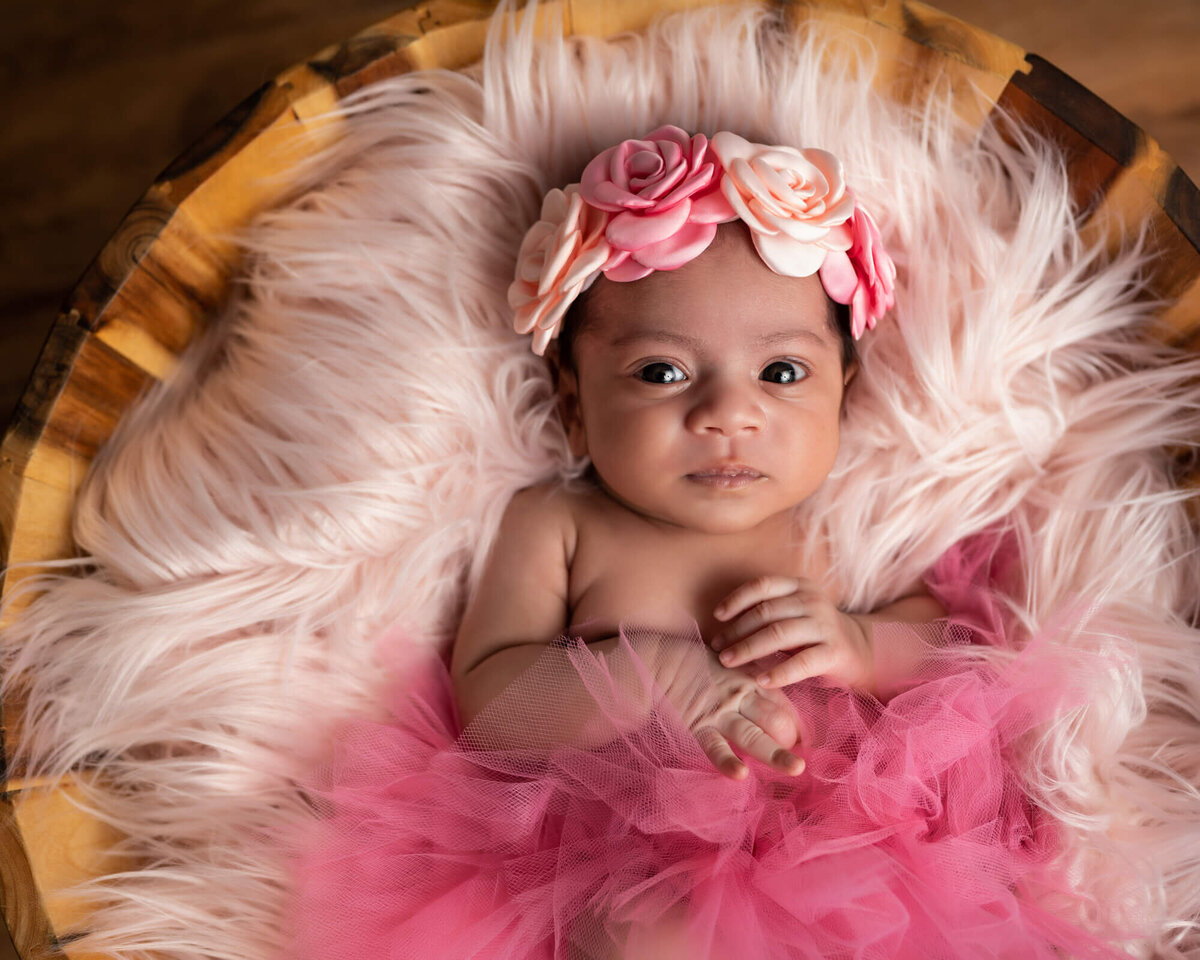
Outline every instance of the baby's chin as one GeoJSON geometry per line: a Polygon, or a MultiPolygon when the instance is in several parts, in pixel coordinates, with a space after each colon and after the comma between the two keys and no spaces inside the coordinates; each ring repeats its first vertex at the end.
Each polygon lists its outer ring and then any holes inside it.
{"type": "Polygon", "coordinates": [[[760,528],[765,529],[792,518],[796,509],[795,505],[776,510],[765,510],[751,501],[740,502],[731,497],[728,503],[706,502],[661,504],[641,502],[635,497],[627,497],[600,479],[598,485],[604,494],[624,508],[668,530],[701,535],[719,536],[749,533],[760,528]]]}

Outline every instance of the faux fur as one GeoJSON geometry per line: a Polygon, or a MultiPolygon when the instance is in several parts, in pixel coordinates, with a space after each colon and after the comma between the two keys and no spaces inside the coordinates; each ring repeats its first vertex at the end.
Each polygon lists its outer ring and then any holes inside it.
{"type": "Polygon", "coordinates": [[[872,93],[873,53],[861,37],[813,25],[793,34],[756,6],[675,14],[636,36],[534,40],[531,18],[500,11],[482,63],[462,72],[418,72],[363,88],[337,106],[349,121],[334,144],[305,158],[296,192],[239,239],[247,253],[235,296],[176,371],[122,420],[80,491],[73,527],[83,557],[24,582],[42,595],[5,636],[5,696],[22,687],[30,698],[21,747],[29,772],[55,778],[84,763],[94,772],[84,802],[126,834],[131,866],[82,891],[99,905],[80,949],[183,958],[271,958],[279,948],[286,877],[282,838],[311,815],[293,782],[313,766],[339,718],[376,712],[384,679],[372,647],[390,627],[445,650],[512,491],[546,476],[579,476],[557,421],[546,367],[511,330],[505,295],[521,238],[548,187],[573,181],[596,151],[663,123],[833,151],[876,216],[899,270],[896,312],[863,340],[835,471],[808,506],[829,537],[851,610],[883,605],[959,538],[995,524],[1015,531],[1026,562],[1008,589],[1012,610],[1029,631],[1082,604],[1057,637],[1062,651],[1108,664],[1090,702],[1026,745],[1030,793],[1072,828],[1066,863],[1099,914],[1151,917],[1160,933],[1132,953],[1200,956],[1200,638],[1192,627],[1200,585],[1197,541],[1166,448],[1194,446],[1200,435],[1200,363],[1150,337],[1159,304],[1142,299],[1146,227],[1127,224],[1128,246],[1113,256],[1082,242],[1060,155],[1032,133],[1010,146],[990,126],[976,135],[955,120],[946,80],[915,110],[872,93]]]}

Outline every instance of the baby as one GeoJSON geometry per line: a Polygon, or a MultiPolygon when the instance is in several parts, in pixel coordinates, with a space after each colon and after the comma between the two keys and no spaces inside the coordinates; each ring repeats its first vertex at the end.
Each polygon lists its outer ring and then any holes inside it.
{"type": "Polygon", "coordinates": [[[548,356],[571,451],[591,460],[585,490],[548,482],[519,491],[508,505],[477,591],[470,600],[453,648],[451,674],[464,727],[563,633],[583,638],[594,653],[615,653],[620,626],[635,623],[682,637],[698,629],[706,645],[685,644],[647,664],[720,773],[738,780],[749,773],[734,747],[784,773],[799,774],[804,762],[791,751],[799,735],[782,687],[817,675],[876,696],[885,696],[872,639],[874,621],[924,622],[946,614],[917,580],[897,602],[864,616],[842,612],[826,549],[800,521],[799,507],[819,488],[834,464],[846,391],[858,369],[854,341],[893,304],[894,268],[873,221],[845,186],[839,161],[826,151],[762,146],[723,131],[711,139],[668,126],[601,152],[567,190],[552,190],[524,242],[510,296],[520,332],[534,332],[534,352],[548,356]],[[675,697],[685,662],[694,670],[701,650],[711,697],[675,697]],[[788,657],[763,675],[747,667],[776,652],[788,657]]]}

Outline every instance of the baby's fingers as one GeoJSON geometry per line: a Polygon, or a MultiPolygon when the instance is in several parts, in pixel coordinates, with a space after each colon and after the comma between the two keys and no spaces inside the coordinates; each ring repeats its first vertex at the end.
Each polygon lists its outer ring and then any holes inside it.
{"type": "Polygon", "coordinates": [[[805,648],[763,674],[766,682],[760,681],[764,687],[772,688],[786,686],[809,678],[828,674],[833,666],[835,658],[834,651],[829,644],[816,644],[805,648]]]}
{"type": "Polygon", "coordinates": [[[717,620],[724,621],[731,619],[752,606],[765,600],[786,596],[795,592],[804,581],[788,577],[764,575],[743,583],[718,603],[712,613],[717,620]]]}
{"type": "Polygon", "coordinates": [[[794,710],[783,694],[775,691],[761,691],[742,700],[739,712],[773,739],[779,746],[790,749],[794,747],[800,738],[800,731],[794,710]]]}
{"type": "Polygon", "coordinates": [[[726,737],[713,726],[704,726],[694,732],[697,741],[719,772],[730,779],[741,780],[747,776],[748,769],[732,750],[726,737]]]}
{"type": "Polygon", "coordinates": [[[797,775],[804,769],[804,761],[787,750],[770,736],[758,725],[740,714],[726,714],[718,720],[721,731],[728,737],[729,741],[738,745],[748,754],[768,765],[788,775],[797,775]]]}

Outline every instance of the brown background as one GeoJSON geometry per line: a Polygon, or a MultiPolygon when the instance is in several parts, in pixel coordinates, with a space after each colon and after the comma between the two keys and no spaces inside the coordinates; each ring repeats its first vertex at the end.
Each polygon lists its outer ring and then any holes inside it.
{"type": "MultiPolygon", "coordinates": [[[[399,0],[107,0],[104,4],[65,0],[10,4],[0,39],[0,85],[7,100],[0,137],[0,425],[7,422],[61,302],[125,214],[167,164],[254,89],[290,65],[412,4],[399,0]]],[[[1200,0],[940,0],[933,5],[1041,55],[1094,92],[1153,136],[1194,180],[1200,178],[1200,0]]],[[[0,958],[6,957],[3,933],[0,929],[0,958]]]]}
{"type": "MultiPolygon", "coordinates": [[[[402,0],[113,0],[99,3],[46,0],[11,7],[0,42],[0,66],[9,103],[0,132],[0,422],[6,423],[58,308],[86,266],[161,169],[247,94],[288,66],[408,5],[402,0]]],[[[1200,0],[941,0],[936,6],[1041,55],[1085,85],[1156,138],[1194,180],[1200,177],[1200,0]]]]}

